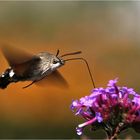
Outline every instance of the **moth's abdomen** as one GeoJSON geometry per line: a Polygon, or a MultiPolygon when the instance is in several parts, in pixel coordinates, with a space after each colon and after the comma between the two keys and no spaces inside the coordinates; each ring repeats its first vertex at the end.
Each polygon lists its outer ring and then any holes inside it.
{"type": "Polygon", "coordinates": [[[17,81],[14,71],[12,69],[8,69],[1,75],[0,76],[0,87],[1,89],[5,89],[10,83],[15,82],[17,81]]]}
{"type": "Polygon", "coordinates": [[[1,89],[5,89],[11,82],[6,78],[4,77],[0,77],[0,87],[1,89]]]}

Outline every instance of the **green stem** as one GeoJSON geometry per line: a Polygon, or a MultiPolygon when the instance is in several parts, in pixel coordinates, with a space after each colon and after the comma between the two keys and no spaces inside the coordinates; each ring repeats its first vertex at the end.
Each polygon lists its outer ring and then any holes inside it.
{"type": "Polygon", "coordinates": [[[124,123],[120,122],[116,127],[114,131],[111,135],[108,135],[108,140],[114,140],[118,138],[118,134],[119,134],[121,129],[124,125],[124,123]]]}

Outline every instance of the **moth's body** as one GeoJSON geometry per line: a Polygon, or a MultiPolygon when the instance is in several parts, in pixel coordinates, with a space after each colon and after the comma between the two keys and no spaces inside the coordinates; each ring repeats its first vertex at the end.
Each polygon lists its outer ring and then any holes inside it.
{"type": "MultiPolygon", "coordinates": [[[[63,60],[59,58],[54,55],[47,52],[42,52],[36,55],[30,60],[29,61],[27,65],[30,65],[28,66],[27,66],[26,70],[19,76],[21,81],[36,81],[40,80],[45,77],[49,75],[58,68],[62,66],[63,64],[64,66],[64,62],[63,60]],[[58,63],[54,64],[54,61],[58,63]]],[[[26,62],[25,63],[26,65],[26,62]]]]}
{"type": "Polygon", "coordinates": [[[0,87],[2,88],[6,88],[8,84],[13,83],[11,82],[26,81],[31,81],[35,82],[39,81],[48,76],[55,71],[57,71],[55,70],[63,65],[64,65],[64,61],[56,56],[47,52],[42,52],[36,55],[33,55],[33,57],[27,61],[23,62],[19,64],[16,64],[10,67],[3,73],[2,74],[0,78],[0,87]]]}
{"type": "Polygon", "coordinates": [[[46,85],[46,82],[49,84],[51,80],[51,83],[62,87],[67,87],[68,85],[66,81],[63,77],[58,71],[57,69],[65,64],[66,61],[73,60],[78,60],[76,59],[84,60],[86,63],[89,71],[90,73],[89,67],[85,59],[81,58],[75,58],[67,59],[63,60],[62,58],[66,56],[71,55],[79,54],[82,52],[80,51],[64,54],[59,57],[58,58],[59,52],[59,50],[58,50],[56,55],[51,54],[47,52],[42,52],[35,55],[28,53],[18,48],[13,47],[8,45],[4,46],[1,46],[2,51],[9,64],[10,67],[3,72],[0,76],[0,88],[5,89],[10,83],[22,81],[31,81],[32,83],[24,87],[24,88],[28,87],[34,83],[41,81],[46,79],[45,83],[46,85]],[[46,81],[48,81],[49,79],[49,82],[46,81]]]}

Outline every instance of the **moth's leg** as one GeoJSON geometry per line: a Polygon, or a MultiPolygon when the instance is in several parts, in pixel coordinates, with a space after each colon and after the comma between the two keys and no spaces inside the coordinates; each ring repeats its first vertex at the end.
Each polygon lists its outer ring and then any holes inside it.
{"type": "Polygon", "coordinates": [[[24,89],[29,87],[35,83],[37,81],[34,81],[32,82],[26,86],[22,88],[24,89]]]}

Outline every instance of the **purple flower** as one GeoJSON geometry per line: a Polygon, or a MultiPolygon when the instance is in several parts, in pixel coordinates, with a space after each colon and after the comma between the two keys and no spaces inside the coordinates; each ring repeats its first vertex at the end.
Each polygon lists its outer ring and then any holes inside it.
{"type": "Polygon", "coordinates": [[[111,86],[113,86],[118,82],[118,78],[117,78],[113,80],[110,80],[107,86],[113,87],[111,86]]]}
{"type": "Polygon", "coordinates": [[[107,83],[107,88],[97,88],[93,89],[91,94],[80,99],[72,102],[71,109],[74,111],[76,111],[75,115],[77,115],[82,116],[85,120],[85,122],[81,124],[80,123],[76,129],[78,135],[82,135],[84,127],[88,126],[89,125],[95,130],[100,127],[100,128],[104,129],[110,139],[116,136],[116,132],[118,134],[125,129],[131,126],[137,131],[136,128],[137,128],[135,124],[140,123],[140,95],[135,92],[132,88],[123,87],[119,87],[116,85],[118,78],[114,79],[116,80],[110,80],[108,84],[107,83]]]}

